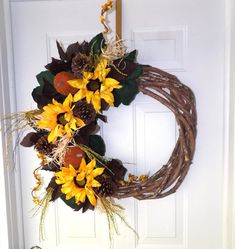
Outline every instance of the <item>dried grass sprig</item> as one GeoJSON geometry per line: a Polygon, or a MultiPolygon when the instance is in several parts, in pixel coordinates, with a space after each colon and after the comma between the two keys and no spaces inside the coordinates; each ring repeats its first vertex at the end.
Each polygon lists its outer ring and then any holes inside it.
{"type": "Polygon", "coordinates": [[[107,44],[105,48],[103,49],[101,46],[102,53],[102,57],[103,57],[109,61],[111,63],[115,60],[117,59],[124,58],[127,52],[127,49],[125,45],[123,40],[110,40],[107,44]]]}
{"type": "Polygon", "coordinates": [[[50,156],[52,158],[49,160],[53,161],[59,165],[63,165],[64,159],[66,152],[67,147],[68,147],[72,140],[72,139],[65,136],[62,137],[58,139],[57,145],[53,150],[50,156]]]}
{"type": "Polygon", "coordinates": [[[20,141],[25,131],[32,128],[36,129],[37,128],[36,123],[37,122],[42,111],[37,109],[33,110],[24,112],[17,112],[9,114],[6,115],[0,118],[1,123],[2,121],[3,127],[3,134],[5,135],[6,139],[6,145],[4,149],[6,166],[8,167],[10,164],[9,159],[10,161],[10,155],[12,155],[13,163],[15,165],[16,148],[20,141]]]}
{"type": "Polygon", "coordinates": [[[109,162],[109,159],[108,159],[104,157],[103,157],[87,146],[82,144],[79,144],[80,149],[84,151],[90,160],[96,159],[96,161],[102,165],[107,170],[112,174],[114,173],[105,165],[109,162]]]}
{"type": "Polygon", "coordinates": [[[113,244],[113,240],[114,234],[115,232],[118,236],[119,234],[119,232],[116,218],[119,217],[122,222],[135,234],[138,239],[139,237],[137,233],[134,228],[131,227],[126,220],[124,214],[124,208],[121,206],[115,203],[113,199],[112,198],[102,197],[99,196],[98,199],[98,207],[101,212],[105,213],[106,217],[107,217],[109,232],[110,248],[112,248],[113,244]]]}
{"type": "Polygon", "coordinates": [[[52,197],[53,189],[54,188],[48,188],[47,191],[44,196],[40,201],[33,209],[32,211],[34,212],[33,215],[34,216],[38,214],[40,211],[40,218],[39,233],[39,237],[40,241],[45,240],[46,236],[45,227],[45,219],[48,209],[52,197]]]}
{"type": "Polygon", "coordinates": [[[81,148],[80,149],[84,151],[90,160],[95,159],[103,166],[106,166],[104,165],[108,162],[108,158],[107,160],[106,158],[101,156],[101,155],[97,153],[93,150],[87,146],[82,144],[77,145],[81,148]]]}

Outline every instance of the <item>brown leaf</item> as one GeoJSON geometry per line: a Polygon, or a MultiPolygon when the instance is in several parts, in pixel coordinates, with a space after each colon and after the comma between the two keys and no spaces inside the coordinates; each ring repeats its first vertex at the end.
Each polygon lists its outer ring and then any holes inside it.
{"type": "Polygon", "coordinates": [[[101,120],[106,123],[107,123],[107,116],[106,115],[98,114],[97,113],[97,118],[101,120]]]}
{"type": "Polygon", "coordinates": [[[107,163],[107,165],[108,169],[105,170],[105,174],[109,175],[114,181],[116,181],[123,180],[127,171],[127,170],[123,165],[121,161],[117,159],[113,159],[107,163]]]}
{"type": "Polygon", "coordinates": [[[37,134],[39,133],[33,132],[31,132],[27,134],[22,140],[20,144],[21,145],[25,147],[30,147],[36,144],[37,140],[41,137],[37,134]]]}
{"type": "Polygon", "coordinates": [[[60,59],[64,61],[65,60],[67,60],[67,58],[66,54],[58,41],[56,41],[58,51],[60,58],[60,59]]]}

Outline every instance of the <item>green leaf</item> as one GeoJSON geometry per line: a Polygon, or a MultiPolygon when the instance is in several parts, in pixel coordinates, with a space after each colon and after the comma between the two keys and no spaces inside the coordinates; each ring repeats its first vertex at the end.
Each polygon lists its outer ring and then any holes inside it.
{"type": "Polygon", "coordinates": [[[114,97],[114,105],[115,107],[119,107],[122,102],[122,98],[120,93],[121,89],[114,89],[112,93],[113,93],[114,97]]]}
{"type": "Polygon", "coordinates": [[[125,105],[129,105],[135,98],[138,92],[138,87],[135,81],[133,80],[126,80],[122,85],[124,86],[120,89],[115,89],[113,93],[114,95],[115,100],[114,105],[116,107],[118,107],[120,104],[121,103],[125,105]]]}
{"type": "Polygon", "coordinates": [[[73,209],[77,209],[78,207],[78,206],[75,201],[75,197],[70,198],[72,199],[66,200],[66,196],[64,193],[61,197],[61,198],[67,205],[73,209]]]}
{"type": "Polygon", "coordinates": [[[127,81],[124,85],[122,89],[121,95],[122,99],[122,103],[125,105],[129,105],[135,98],[138,92],[138,87],[135,81],[127,81]]]}
{"type": "Polygon", "coordinates": [[[37,86],[39,87],[34,88],[32,92],[32,95],[35,102],[38,102],[36,100],[36,96],[38,96],[42,95],[43,87],[41,86],[37,86]]]}
{"type": "Polygon", "coordinates": [[[128,54],[125,58],[127,60],[132,61],[130,62],[135,62],[137,54],[137,50],[134,50],[128,54]]]}
{"type": "Polygon", "coordinates": [[[104,33],[100,33],[94,37],[89,43],[89,48],[91,56],[92,55],[100,55],[102,51],[102,48],[105,48],[106,45],[105,40],[103,34],[104,33]]]}
{"type": "Polygon", "coordinates": [[[140,66],[138,63],[135,69],[126,79],[122,84],[123,87],[120,89],[115,89],[113,90],[114,100],[114,106],[117,107],[121,104],[128,105],[135,99],[135,97],[139,91],[138,92],[138,87],[136,81],[135,81],[142,73],[143,72],[141,64],[140,66]]]}
{"type": "Polygon", "coordinates": [[[51,85],[54,85],[54,75],[49,71],[48,70],[40,72],[38,75],[36,75],[37,80],[41,87],[42,86],[44,85],[44,79],[48,81],[51,85]]]}
{"type": "Polygon", "coordinates": [[[89,138],[88,146],[94,151],[99,154],[99,155],[104,156],[105,154],[106,149],[104,141],[102,137],[98,135],[90,135],[89,138]]]}
{"type": "Polygon", "coordinates": [[[127,80],[134,80],[138,78],[139,78],[143,71],[142,66],[138,64],[132,74],[127,77],[127,80]]]}

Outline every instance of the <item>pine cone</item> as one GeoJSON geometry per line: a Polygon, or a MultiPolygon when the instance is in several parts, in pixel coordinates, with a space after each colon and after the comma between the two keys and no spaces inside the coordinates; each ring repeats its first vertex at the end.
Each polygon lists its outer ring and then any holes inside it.
{"type": "Polygon", "coordinates": [[[38,140],[34,147],[40,154],[49,155],[51,154],[55,146],[54,144],[48,142],[48,137],[49,136],[45,135],[38,139],[38,140]]]}
{"type": "Polygon", "coordinates": [[[82,100],[78,102],[77,101],[73,110],[73,112],[74,116],[78,117],[83,120],[86,124],[90,124],[91,122],[95,120],[96,116],[96,112],[91,104],[89,104],[84,100],[82,100]]]}
{"type": "Polygon", "coordinates": [[[89,71],[91,69],[90,66],[90,60],[88,56],[85,54],[79,53],[73,58],[71,66],[72,70],[72,71],[76,77],[82,77],[83,73],[84,70],[89,71]]]}
{"type": "Polygon", "coordinates": [[[98,178],[97,176],[97,180],[101,185],[101,187],[99,187],[98,192],[101,196],[112,196],[116,190],[117,186],[112,180],[113,179],[101,177],[98,178]]]}

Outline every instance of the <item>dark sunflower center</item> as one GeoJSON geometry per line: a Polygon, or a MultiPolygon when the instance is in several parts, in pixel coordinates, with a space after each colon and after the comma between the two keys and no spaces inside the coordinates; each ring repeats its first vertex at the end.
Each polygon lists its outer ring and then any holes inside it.
{"type": "Polygon", "coordinates": [[[101,83],[97,80],[94,80],[90,81],[87,85],[87,89],[91,91],[95,91],[99,89],[100,89],[101,83]]]}
{"type": "Polygon", "coordinates": [[[65,116],[65,113],[61,113],[57,115],[57,123],[63,125],[64,126],[68,123],[65,119],[64,114],[65,116]]]}
{"type": "Polygon", "coordinates": [[[84,187],[86,184],[86,179],[81,180],[83,181],[78,181],[77,182],[76,177],[74,177],[74,182],[76,186],[80,187],[84,187]]]}

